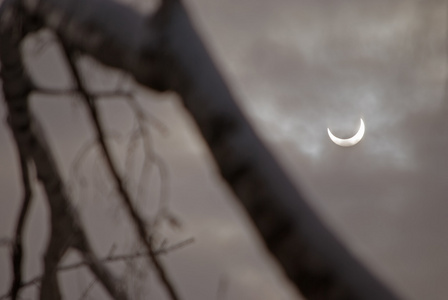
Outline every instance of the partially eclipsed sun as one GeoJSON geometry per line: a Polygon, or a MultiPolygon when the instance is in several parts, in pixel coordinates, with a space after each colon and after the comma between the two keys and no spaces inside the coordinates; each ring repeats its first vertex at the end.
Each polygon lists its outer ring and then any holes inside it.
{"type": "Polygon", "coordinates": [[[327,128],[328,134],[331,140],[336,144],[343,147],[348,147],[356,145],[363,138],[365,131],[365,126],[363,121],[361,117],[360,122],[361,122],[360,127],[358,131],[355,135],[350,138],[344,139],[339,138],[333,135],[329,128],[327,128]]]}

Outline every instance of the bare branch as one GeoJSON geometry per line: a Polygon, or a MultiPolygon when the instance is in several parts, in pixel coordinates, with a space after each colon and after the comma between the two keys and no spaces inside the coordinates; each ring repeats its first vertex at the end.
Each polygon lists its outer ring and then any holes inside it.
{"type": "Polygon", "coordinates": [[[63,256],[70,246],[67,240],[62,238],[59,231],[55,228],[59,222],[52,222],[51,230],[50,241],[44,256],[44,273],[41,280],[40,299],[42,300],[47,299],[56,300],[61,299],[61,295],[57,277],[57,267],[59,262],[63,256]]]}
{"type": "MultiPolygon", "coordinates": [[[[130,260],[147,256],[150,254],[146,251],[142,252],[138,252],[130,254],[116,255],[110,255],[104,258],[100,259],[100,262],[104,263],[117,262],[117,261],[130,260]]],[[[194,238],[190,238],[175,244],[168,246],[162,247],[154,251],[154,255],[165,255],[171,252],[182,248],[194,242],[194,238]]],[[[69,271],[86,265],[85,261],[80,262],[62,266],[58,267],[58,271],[69,271]]]]}
{"type": "MultiPolygon", "coordinates": [[[[137,200],[142,191],[144,175],[149,172],[151,166],[156,166],[160,179],[160,191],[158,207],[156,217],[153,223],[155,227],[161,220],[166,219],[174,226],[179,227],[180,223],[169,210],[168,196],[169,190],[168,184],[169,182],[169,174],[167,166],[161,157],[156,153],[152,144],[152,139],[150,131],[146,128],[145,124],[148,120],[148,115],[138,103],[134,97],[129,98],[129,103],[135,114],[137,121],[137,128],[136,132],[142,140],[145,155],[143,164],[137,187],[137,200]]],[[[161,130],[167,130],[164,124],[151,116],[151,120],[158,121],[155,125],[162,126],[161,130]]]]}
{"type": "MultiPolygon", "coordinates": [[[[78,183],[81,187],[85,186],[87,181],[85,177],[80,170],[82,166],[84,161],[86,160],[88,155],[97,150],[98,145],[96,139],[92,139],[87,141],[81,146],[72,162],[71,162],[69,170],[69,180],[75,180],[75,183],[78,183]]],[[[105,138],[108,140],[114,140],[119,141],[123,138],[119,132],[114,131],[108,132],[105,138]]],[[[73,182],[68,185],[72,188],[73,182]]]]}
{"type": "Polygon", "coordinates": [[[96,107],[95,100],[85,87],[82,81],[75,62],[74,54],[70,47],[66,44],[61,36],[59,36],[64,52],[77,88],[79,89],[88,108],[92,122],[94,126],[97,135],[96,137],[103,153],[108,168],[115,182],[116,187],[136,229],[140,239],[147,249],[151,261],[154,266],[161,281],[171,298],[171,299],[175,300],[179,299],[177,293],[162,264],[155,255],[149,234],[144,223],[143,219],[133,205],[130,194],[127,190],[119,174],[106,143],[104,131],[101,124],[99,113],[96,107]]]}
{"type": "MultiPolygon", "coordinates": [[[[103,258],[99,259],[99,263],[112,263],[116,262],[133,260],[139,258],[145,258],[150,254],[146,251],[142,252],[137,252],[129,254],[114,255],[110,254],[103,258]]],[[[165,255],[185,247],[193,243],[195,238],[189,238],[187,239],[169,246],[164,246],[154,251],[154,255],[165,255]]],[[[58,266],[57,271],[60,272],[72,271],[79,268],[83,267],[88,266],[89,262],[82,260],[82,261],[74,263],[61,266],[58,266]]],[[[40,283],[42,279],[42,276],[37,276],[21,284],[20,288],[25,288],[40,283]]],[[[10,292],[2,296],[0,296],[0,300],[12,297],[10,292]]]]}
{"type": "MultiPolygon", "coordinates": [[[[106,98],[125,98],[132,109],[137,118],[141,121],[145,123],[149,123],[155,127],[160,133],[164,134],[168,134],[168,129],[164,123],[155,116],[147,112],[140,106],[138,102],[135,98],[135,92],[118,89],[116,90],[106,91],[102,91],[91,93],[92,98],[100,100],[106,98]]],[[[42,87],[33,87],[33,92],[39,94],[50,96],[78,96],[83,94],[79,89],[57,89],[42,87]]]]}
{"type": "Polygon", "coordinates": [[[144,123],[148,123],[152,125],[157,129],[158,129],[160,133],[167,135],[169,131],[168,127],[160,120],[157,117],[150,113],[144,110],[144,109],[138,102],[133,93],[131,93],[129,98],[128,96],[128,103],[131,107],[138,120],[141,124],[139,125],[143,126],[144,123]]]}
{"type": "Polygon", "coordinates": [[[90,270],[94,273],[97,279],[100,280],[103,285],[115,299],[129,299],[124,290],[124,286],[116,281],[110,274],[108,270],[93,253],[89,248],[85,247],[78,248],[79,249],[90,270]]]}
{"type": "MultiPolygon", "coordinates": [[[[75,208],[72,205],[67,195],[63,181],[43,130],[29,108],[28,97],[33,89],[33,85],[23,64],[20,51],[20,46],[25,32],[17,31],[17,24],[24,21],[22,12],[15,6],[18,2],[4,1],[0,8],[0,59],[2,67],[0,74],[4,96],[8,109],[8,122],[22,158],[26,157],[33,161],[36,169],[38,179],[44,187],[51,213],[50,221],[51,225],[50,240],[44,258],[44,270],[40,292],[40,299],[51,300],[57,300],[61,298],[57,276],[57,266],[66,251],[71,247],[86,249],[90,248],[75,208]]],[[[104,268],[96,272],[98,279],[102,281],[111,296],[117,299],[128,299],[124,292],[116,288],[116,281],[110,272],[104,268]]],[[[97,258],[90,252],[90,261],[94,262],[97,258]]]]}
{"type": "Polygon", "coordinates": [[[89,295],[88,294],[92,288],[93,288],[97,281],[96,279],[93,279],[83,293],[79,299],[80,300],[87,299],[85,298],[89,295]]]}
{"type": "Polygon", "coordinates": [[[20,154],[20,162],[22,174],[22,178],[23,188],[24,193],[21,207],[16,227],[14,240],[13,243],[13,249],[12,258],[13,270],[14,276],[11,285],[11,299],[16,300],[19,294],[19,292],[22,282],[22,267],[23,245],[23,233],[29,210],[30,205],[32,198],[32,192],[30,182],[30,178],[28,165],[27,160],[24,155],[20,154]]]}

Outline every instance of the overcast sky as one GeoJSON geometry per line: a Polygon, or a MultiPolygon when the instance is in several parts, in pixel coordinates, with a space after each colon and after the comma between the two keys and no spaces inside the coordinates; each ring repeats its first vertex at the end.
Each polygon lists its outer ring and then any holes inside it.
{"type": "MultiPolygon", "coordinates": [[[[406,299],[448,299],[448,240],[446,236],[448,203],[446,196],[448,189],[448,101],[445,90],[447,79],[447,1],[275,0],[190,0],[186,3],[200,32],[242,106],[262,137],[270,146],[296,183],[307,192],[309,201],[357,255],[406,299]],[[349,137],[357,131],[362,116],[366,127],[364,139],[354,147],[342,148],[332,143],[327,134],[327,126],[339,137],[349,137]]],[[[195,243],[168,256],[165,260],[184,299],[219,299],[216,295],[220,289],[225,291],[223,299],[297,299],[284,285],[284,279],[260,247],[247,221],[225,185],[220,181],[207,151],[187,114],[173,95],[157,95],[139,89],[139,99],[146,109],[163,121],[168,128],[168,136],[154,131],[154,145],[169,168],[169,197],[172,210],[184,222],[181,230],[163,229],[171,242],[192,236],[196,238],[195,243]]],[[[125,215],[119,212],[118,205],[111,205],[111,188],[93,152],[80,168],[90,180],[85,188],[77,185],[70,173],[70,164],[90,136],[83,107],[73,98],[51,98],[35,97],[32,102],[47,129],[66,178],[71,179],[74,200],[81,211],[99,253],[106,256],[112,243],[119,243],[118,251],[131,250],[133,245],[125,215]]],[[[0,237],[11,235],[20,195],[16,157],[9,133],[4,125],[0,128],[0,188],[1,192],[0,237]]],[[[57,48],[51,46],[40,54],[29,55],[30,66],[37,81],[46,86],[69,87],[70,82],[58,57],[57,48]]],[[[35,249],[27,263],[27,279],[39,273],[41,255],[46,244],[45,203],[40,197],[34,205],[26,239],[35,249]]],[[[117,99],[102,103],[106,122],[111,130],[119,131],[125,140],[134,123],[126,105],[117,99]]],[[[98,71],[88,59],[83,65],[90,81],[98,87],[113,86],[118,77],[98,71]]],[[[65,274],[68,299],[77,299],[75,292],[90,281],[81,273],[65,274]]],[[[153,173],[142,195],[155,199],[159,190],[157,174],[153,173]]],[[[141,289],[158,295],[157,282],[151,275],[141,289]]],[[[8,252],[0,248],[0,270],[8,268],[8,252]]],[[[0,294],[6,290],[9,278],[4,270],[0,275],[0,294]]],[[[148,211],[155,206],[154,201],[141,200],[141,205],[148,211]]],[[[117,143],[117,153],[124,153],[126,143],[117,143]]],[[[1,116],[5,119],[4,107],[0,106],[1,116]]],[[[101,294],[99,287],[94,293],[101,294]]]]}

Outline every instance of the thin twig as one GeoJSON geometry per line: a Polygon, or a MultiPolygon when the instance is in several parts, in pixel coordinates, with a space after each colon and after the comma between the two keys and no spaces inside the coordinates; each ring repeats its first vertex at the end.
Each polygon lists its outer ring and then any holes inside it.
{"type": "Polygon", "coordinates": [[[85,300],[88,295],[88,294],[92,288],[93,288],[97,281],[97,279],[93,279],[83,293],[80,297],[79,300],[85,300]]]}
{"type": "Polygon", "coordinates": [[[43,35],[45,34],[39,33],[41,34],[37,34],[34,40],[34,48],[32,52],[35,55],[39,55],[46,50],[46,49],[49,45],[50,44],[55,41],[53,36],[43,35]]]}
{"type": "MultiPolygon", "coordinates": [[[[112,263],[122,261],[127,261],[148,256],[150,254],[146,251],[142,252],[137,252],[129,254],[115,255],[109,255],[105,257],[98,260],[101,263],[112,263]]],[[[165,255],[172,252],[180,249],[193,243],[195,238],[189,238],[177,243],[170,246],[165,246],[158,249],[154,251],[154,255],[165,255]]],[[[57,269],[58,272],[62,272],[71,271],[88,265],[88,261],[82,260],[82,261],[70,264],[59,266],[57,269]]],[[[42,280],[42,276],[37,276],[27,281],[22,283],[20,287],[22,288],[26,288],[32,285],[38,284],[42,280]]],[[[10,298],[11,294],[9,291],[7,294],[0,296],[0,300],[10,298]]]]}
{"type": "MultiPolygon", "coordinates": [[[[81,186],[85,186],[87,180],[82,174],[80,170],[84,161],[87,160],[87,156],[91,153],[95,151],[97,146],[97,139],[92,139],[94,140],[89,140],[84,143],[77,152],[76,156],[71,163],[69,168],[70,188],[73,188],[73,185],[77,183],[81,186]],[[72,182],[74,179],[75,183],[72,182]]],[[[109,132],[107,135],[107,139],[119,140],[122,138],[119,132],[109,132]]]]}
{"type": "MultiPolygon", "coordinates": [[[[100,262],[105,263],[115,262],[124,260],[128,260],[143,257],[150,254],[146,251],[144,252],[138,252],[131,254],[118,255],[114,255],[108,256],[100,260],[100,262]]],[[[190,238],[183,241],[170,246],[164,247],[154,251],[154,255],[164,255],[184,247],[194,242],[194,238],[190,238]]],[[[71,264],[59,267],[58,270],[61,271],[67,271],[75,269],[86,265],[85,260],[80,262],[71,264]]]]}
{"type": "Polygon", "coordinates": [[[155,128],[159,130],[159,132],[165,135],[169,134],[169,130],[167,126],[162,121],[152,114],[147,111],[144,110],[135,97],[134,93],[130,93],[128,98],[128,103],[131,107],[133,109],[134,113],[139,121],[143,124],[144,123],[151,123],[154,127],[155,128]]]}
{"type": "MultiPolygon", "coordinates": [[[[135,98],[131,97],[128,102],[131,107],[132,108],[137,119],[137,130],[142,140],[145,154],[143,165],[137,187],[137,198],[141,193],[143,184],[143,180],[145,172],[150,172],[149,168],[153,165],[157,168],[160,179],[160,191],[158,207],[156,217],[152,225],[155,226],[166,217],[172,225],[179,227],[180,223],[169,210],[168,202],[169,198],[169,191],[168,187],[169,181],[169,174],[167,166],[163,160],[155,151],[151,142],[151,133],[145,126],[145,122],[148,122],[147,114],[139,104],[135,98]]],[[[151,117],[151,119],[158,121],[158,120],[151,117]]],[[[162,122],[161,126],[165,126],[162,122]]]]}

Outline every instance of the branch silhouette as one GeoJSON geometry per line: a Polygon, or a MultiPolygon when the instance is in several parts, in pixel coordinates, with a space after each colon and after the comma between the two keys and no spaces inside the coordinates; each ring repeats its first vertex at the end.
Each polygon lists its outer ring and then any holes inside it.
{"type": "Polygon", "coordinates": [[[72,75],[75,81],[76,86],[82,96],[87,107],[96,133],[96,137],[104,156],[108,168],[115,182],[116,188],[121,197],[123,204],[127,210],[138,234],[140,240],[146,248],[148,252],[148,256],[155,268],[162,283],[165,287],[172,300],[180,299],[161,262],[156,256],[153,248],[151,236],[148,231],[142,217],[134,206],[135,201],[132,200],[130,194],[122,180],[111,154],[109,148],[106,143],[104,130],[101,124],[100,117],[94,98],[87,90],[83,82],[75,62],[75,53],[60,35],[59,37],[60,41],[72,75]]]}

